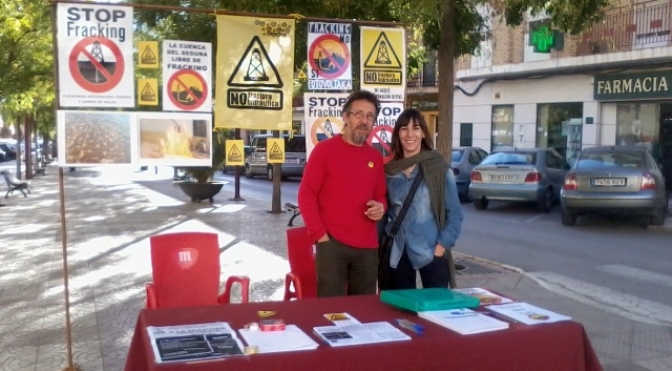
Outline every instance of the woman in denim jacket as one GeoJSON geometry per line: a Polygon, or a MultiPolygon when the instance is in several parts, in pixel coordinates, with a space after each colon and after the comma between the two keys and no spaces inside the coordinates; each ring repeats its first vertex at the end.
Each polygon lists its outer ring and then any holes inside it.
{"type": "Polygon", "coordinates": [[[385,224],[386,232],[390,229],[419,171],[423,171],[423,177],[392,246],[389,263],[392,268],[392,280],[395,289],[416,289],[416,270],[420,271],[423,288],[447,288],[449,284],[449,269],[444,253],[453,247],[460,234],[463,217],[463,212],[458,196],[454,175],[448,164],[439,153],[435,152],[427,125],[421,113],[414,109],[407,109],[398,116],[393,132],[391,146],[394,159],[385,165],[389,207],[385,224]]]}

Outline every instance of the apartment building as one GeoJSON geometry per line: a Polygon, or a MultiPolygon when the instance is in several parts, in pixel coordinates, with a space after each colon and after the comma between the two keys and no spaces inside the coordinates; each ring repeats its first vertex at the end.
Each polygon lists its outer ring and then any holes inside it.
{"type": "MultiPolygon", "coordinates": [[[[632,3],[610,9],[603,20],[580,35],[564,35],[551,27],[544,15],[528,16],[523,25],[514,28],[495,21],[491,24],[488,38],[482,42],[477,55],[461,57],[456,61],[453,140],[453,146],[478,146],[490,151],[506,146],[525,147],[554,147],[571,162],[581,148],[599,145],[628,144],[642,144],[649,147],[658,161],[672,162],[672,40],[670,35],[672,19],[672,0],[640,2],[625,0],[632,3]]],[[[438,106],[437,74],[435,61],[430,59],[419,77],[408,84],[408,105],[422,110],[434,128],[438,106]]]]}

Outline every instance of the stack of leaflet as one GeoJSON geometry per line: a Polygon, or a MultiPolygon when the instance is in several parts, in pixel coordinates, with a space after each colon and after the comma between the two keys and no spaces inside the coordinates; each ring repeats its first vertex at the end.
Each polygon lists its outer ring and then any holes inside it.
{"type": "Polygon", "coordinates": [[[259,353],[268,353],[316,349],[319,345],[299,328],[295,325],[286,325],[285,330],[279,331],[266,331],[243,329],[238,330],[248,346],[257,346],[259,353]]]}
{"type": "Polygon", "coordinates": [[[479,299],[472,296],[453,291],[448,289],[438,288],[430,288],[427,289],[382,290],[380,300],[385,303],[396,307],[416,312],[427,311],[456,309],[469,308],[475,308],[479,306],[479,299]]]}
{"type": "Polygon", "coordinates": [[[460,289],[454,289],[454,291],[458,292],[478,298],[480,302],[480,305],[490,305],[510,303],[514,301],[513,300],[496,294],[488,290],[481,288],[464,288],[460,289]]]}
{"type": "Polygon", "coordinates": [[[469,309],[454,309],[450,310],[428,311],[418,312],[419,316],[429,321],[464,335],[480,333],[505,329],[509,327],[508,323],[469,309]]]}
{"type": "Polygon", "coordinates": [[[515,321],[526,324],[531,325],[571,320],[571,317],[566,316],[522,302],[514,303],[487,306],[486,308],[491,311],[504,316],[515,321]]]}
{"type": "Polygon", "coordinates": [[[369,344],[398,341],[410,340],[412,338],[387,322],[374,322],[372,323],[355,323],[347,325],[328,326],[314,327],[315,334],[332,347],[369,344]]]}

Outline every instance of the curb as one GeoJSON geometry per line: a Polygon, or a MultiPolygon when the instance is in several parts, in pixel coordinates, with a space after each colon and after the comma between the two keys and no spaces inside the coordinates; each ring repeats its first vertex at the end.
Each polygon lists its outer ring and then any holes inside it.
{"type": "Polygon", "coordinates": [[[502,269],[510,271],[524,275],[526,274],[524,270],[518,267],[513,266],[497,262],[483,258],[455,251],[453,251],[453,259],[461,258],[474,261],[491,265],[502,268],[502,269]]]}

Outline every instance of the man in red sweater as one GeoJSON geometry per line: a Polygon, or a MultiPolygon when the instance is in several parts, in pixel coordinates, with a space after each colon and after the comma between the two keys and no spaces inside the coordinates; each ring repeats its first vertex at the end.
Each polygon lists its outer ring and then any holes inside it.
{"type": "Polygon", "coordinates": [[[298,201],[302,216],[309,232],[316,242],[317,293],[319,297],[340,296],[347,295],[375,294],[377,286],[378,260],[377,221],[381,219],[386,209],[386,185],[382,155],[366,142],[379,113],[380,105],[375,95],[367,91],[351,93],[343,108],[342,117],[344,124],[343,133],[318,143],[310,154],[298,192],[298,201]]]}

